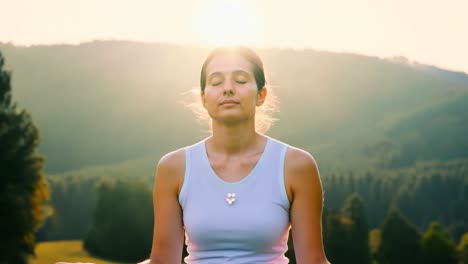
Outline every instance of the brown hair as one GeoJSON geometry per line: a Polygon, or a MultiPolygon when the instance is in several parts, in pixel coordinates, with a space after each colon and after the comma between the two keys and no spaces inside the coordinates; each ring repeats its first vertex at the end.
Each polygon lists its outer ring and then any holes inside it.
{"type": "Polygon", "coordinates": [[[256,81],[258,92],[264,87],[266,83],[264,69],[262,61],[255,51],[247,47],[241,46],[237,46],[235,47],[223,47],[217,48],[210,52],[202,66],[200,80],[200,85],[201,91],[203,94],[206,86],[206,69],[208,65],[214,57],[221,55],[228,54],[234,54],[239,55],[245,59],[252,64],[253,68],[253,73],[256,81]]]}

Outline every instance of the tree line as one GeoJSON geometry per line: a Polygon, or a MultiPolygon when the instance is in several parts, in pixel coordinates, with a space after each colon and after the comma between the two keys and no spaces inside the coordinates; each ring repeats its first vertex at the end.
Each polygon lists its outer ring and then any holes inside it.
{"type": "MultiPolygon", "coordinates": [[[[367,219],[367,205],[358,193],[354,193],[347,197],[343,206],[336,210],[324,210],[323,217],[323,238],[327,257],[332,263],[337,264],[345,263],[368,264],[437,263],[451,264],[468,263],[468,231],[463,235],[459,241],[454,241],[445,226],[437,221],[432,221],[427,229],[421,230],[411,223],[397,207],[390,207],[380,227],[370,229],[367,219]]],[[[94,213],[94,224],[84,241],[85,249],[96,256],[117,261],[140,261],[148,257],[151,247],[153,226],[151,189],[145,183],[131,182],[127,180],[102,185],[99,189],[99,196],[96,209],[94,213]]],[[[295,263],[294,246],[290,236],[289,243],[289,249],[286,254],[291,263],[295,263]]],[[[184,245],[184,258],[187,253],[184,245]]]]}
{"type": "MultiPolygon", "coordinates": [[[[325,202],[325,210],[333,211],[343,207],[347,197],[354,193],[358,193],[366,204],[366,217],[371,228],[377,228],[382,224],[387,213],[391,207],[399,208],[404,215],[421,230],[426,230],[433,220],[442,223],[449,229],[452,239],[457,240],[468,230],[468,160],[445,162],[425,162],[409,168],[397,170],[377,170],[358,173],[354,172],[321,171],[323,183],[325,202]]],[[[121,179],[137,179],[144,182],[151,187],[154,179],[150,177],[135,177],[138,175],[130,175],[117,177],[109,176],[92,177],[85,174],[70,175],[61,177],[50,177],[48,181],[51,192],[51,205],[54,209],[54,213],[45,223],[38,234],[38,240],[84,239],[87,230],[91,229],[93,214],[97,202],[99,185],[105,182],[111,182],[121,179]]]]}
{"type": "MultiPolygon", "coordinates": [[[[358,263],[365,263],[364,259],[378,263],[426,263],[427,254],[437,252],[430,247],[447,247],[443,254],[450,260],[462,257],[468,238],[462,236],[467,232],[468,206],[468,162],[464,160],[445,162],[434,161],[420,163],[413,167],[397,170],[376,170],[359,173],[353,172],[322,172],[325,201],[323,217],[324,241],[327,254],[333,263],[350,263],[348,259],[356,259],[358,263]],[[458,243],[459,250],[453,250],[458,243]],[[412,261],[414,254],[418,260],[412,261]]],[[[152,227],[151,187],[154,179],[147,177],[114,177],[110,176],[94,178],[84,174],[49,178],[49,185],[52,194],[51,205],[55,211],[38,234],[39,240],[84,239],[86,249],[96,255],[121,261],[137,261],[148,256],[151,241],[152,227]]],[[[290,239],[290,249],[286,255],[294,262],[292,239],[290,239]]]]}
{"type": "Polygon", "coordinates": [[[325,192],[325,206],[331,209],[339,208],[344,204],[346,197],[355,192],[359,194],[366,203],[368,209],[366,215],[372,228],[378,227],[383,221],[390,207],[398,207],[406,217],[420,229],[425,229],[435,220],[448,225],[452,239],[459,239],[462,234],[468,230],[468,159],[462,159],[445,162],[439,161],[425,161],[408,168],[388,170],[376,170],[359,173],[348,172],[344,173],[332,173],[322,178],[325,192]]]}

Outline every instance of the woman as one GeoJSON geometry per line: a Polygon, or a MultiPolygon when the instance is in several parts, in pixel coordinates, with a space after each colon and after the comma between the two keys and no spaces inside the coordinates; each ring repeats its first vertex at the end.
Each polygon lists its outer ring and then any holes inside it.
{"type": "Polygon", "coordinates": [[[264,104],[267,97],[267,91],[262,61],[254,51],[245,47],[215,49],[208,55],[201,71],[201,103],[211,118],[211,136],[193,145],[170,153],[161,158],[157,167],[154,190],[154,227],[153,242],[150,259],[143,262],[153,264],[166,263],[177,264],[181,262],[185,234],[188,254],[184,261],[191,264],[254,263],[289,263],[284,254],[287,250],[288,233],[291,228],[297,263],[318,264],[328,264],[323,247],[321,221],[323,195],[318,168],[314,158],[306,151],[293,147],[257,132],[256,110],[264,104]]]}

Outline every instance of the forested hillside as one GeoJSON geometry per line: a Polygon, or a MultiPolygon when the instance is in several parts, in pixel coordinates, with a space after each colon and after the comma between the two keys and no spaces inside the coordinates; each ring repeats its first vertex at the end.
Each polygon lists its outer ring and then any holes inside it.
{"type": "MultiPolygon", "coordinates": [[[[149,155],[156,159],[166,152],[191,143],[204,137],[205,127],[201,126],[187,106],[192,99],[188,92],[197,86],[202,59],[208,50],[200,47],[104,41],[73,45],[19,47],[3,44],[0,48],[7,60],[7,67],[13,71],[14,94],[19,104],[31,110],[42,133],[41,151],[47,156],[47,173],[58,173],[95,165],[110,164],[149,155]]],[[[468,97],[468,75],[412,64],[400,59],[388,60],[352,54],[340,54],[309,50],[261,49],[260,53],[264,59],[269,81],[280,102],[280,111],[276,116],[279,120],[268,134],[310,151],[324,166],[357,167],[372,165],[387,167],[410,166],[415,160],[464,158],[468,156],[468,139],[463,136],[466,128],[468,97]]]]}

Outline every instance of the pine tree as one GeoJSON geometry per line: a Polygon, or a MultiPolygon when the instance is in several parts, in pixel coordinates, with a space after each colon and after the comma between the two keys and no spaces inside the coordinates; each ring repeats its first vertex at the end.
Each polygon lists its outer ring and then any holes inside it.
{"type": "Polygon", "coordinates": [[[462,264],[468,264],[468,232],[466,233],[464,233],[464,234],[461,238],[459,243],[457,247],[457,250],[459,258],[459,263],[462,264]]]}
{"type": "Polygon", "coordinates": [[[127,262],[139,261],[146,258],[151,249],[153,221],[152,195],[146,184],[135,182],[128,182],[118,181],[113,185],[103,184],[99,190],[99,195],[95,211],[94,225],[85,240],[84,245],[85,249],[94,255],[118,261],[127,262]]]}
{"type": "Polygon", "coordinates": [[[444,230],[439,222],[435,221],[431,223],[431,224],[428,230],[424,234],[421,241],[421,250],[423,263],[431,264],[432,263],[456,264],[457,263],[456,259],[455,244],[450,238],[448,232],[444,230]]]}
{"type": "Polygon", "coordinates": [[[331,263],[338,264],[344,263],[353,264],[367,264],[371,262],[370,251],[368,243],[369,229],[367,221],[363,202],[358,194],[352,194],[346,201],[345,205],[340,212],[334,211],[324,211],[324,242],[327,257],[331,263]]]}
{"type": "Polygon", "coordinates": [[[349,243],[348,247],[349,255],[348,263],[352,263],[367,264],[371,261],[370,255],[369,242],[369,226],[367,221],[364,203],[361,197],[357,193],[353,193],[353,194],[349,196],[343,208],[343,215],[344,219],[348,219],[350,223],[350,227],[348,231],[348,238],[349,243]]]}
{"type": "Polygon", "coordinates": [[[420,232],[402,215],[398,209],[391,208],[381,228],[381,237],[380,246],[377,253],[377,257],[379,264],[390,264],[413,263],[419,263],[420,249],[420,245],[419,245],[421,237],[420,232]]]}
{"type": "Polygon", "coordinates": [[[25,110],[17,111],[16,104],[12,104],[11,82],[11,73],[3,69],[4,59],[0,52],[0,177],[1,181],[0,186],[0,263],[15,263],[20,264],[27,263],[30,255],[34,255],[35,239],[35,233],[44,219],[48,208],[45,203],[49,195],[43,171],[44,165],[44,159],[36,151],[39,144],[39,133],[31,117],[25,110]]]}
{"type": "Polygon", "coordinates": [[[336,264],[346,263],[349,259],[347,253],[348,240],[346,239],[348,234],[344,224],[342,224],[341,219],[341,214],[335,211],[331,211],[326,213],[324,224],[324,240],[325,252],[327,257],[331,263],[336,264]]]}

